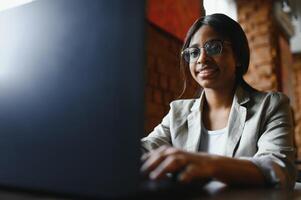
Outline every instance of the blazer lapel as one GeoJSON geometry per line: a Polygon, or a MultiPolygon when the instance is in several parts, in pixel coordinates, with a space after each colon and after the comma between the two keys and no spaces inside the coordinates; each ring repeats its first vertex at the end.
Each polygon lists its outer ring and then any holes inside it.
{"type": "Polygon", "coordinates": [[[249,100],[249,96],[245,93],[241,87],[238,87],[235,94],[231,111],[228,124],[228,139],[226,145],[226,149],[225,154],[230,157],[234,157],[236,148],[238,144],[242,134],[245,124],[247,114],[247,110],[246,107],[242,106],[244,104],[248,102],[249,100]]]}
{"type": "Polygon", "coordinates": [[[201,114],[203,106],[204,96],[204,92],[202,92],[201,97],[195,101],[195,102],[191,109],[191,113],[189,114],[187,118],[188,128],[188,133],[187,140],[185,148],[185,150],[194,152],[198,151],[201,135],[201,125],[202,123],[201,114]]]}

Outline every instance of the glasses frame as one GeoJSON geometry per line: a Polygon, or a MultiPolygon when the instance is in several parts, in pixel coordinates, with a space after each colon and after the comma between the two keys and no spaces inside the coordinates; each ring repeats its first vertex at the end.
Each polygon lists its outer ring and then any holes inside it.
{"type": "Polygon", "coordinates": [[[185,62],[190,63],[195,63],[199,58],[202,52],[202,49],[204,49],[204,52],[205,50],[207,56],[214,56],[219,55],[223,52],[224,44],[230,44],[228,45],[232,44],[228,41],[219,39],[213,39],[211,40],[210,40],[204,43],[203,47],[199,47],[197,46],[193,47],[189,47],[183,50],[181,53],[182,56],[185,61],[185,62]],[[219,52],[212,54],[208,53],[206,49],[206,45],[209,45],[207,44],[211,42],[219,42],[221,44],[221,48],[219,52]],[[190,52],[188,51],[192,49],[198,49],[199,55],[194,59],[190,59],[190,55],[189,57],[189,61],[188,62],[184,55],[190,52]]]}

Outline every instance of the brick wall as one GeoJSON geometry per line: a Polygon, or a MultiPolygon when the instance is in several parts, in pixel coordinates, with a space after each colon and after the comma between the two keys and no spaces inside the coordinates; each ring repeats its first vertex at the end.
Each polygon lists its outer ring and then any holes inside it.
{"type": "MultiPolygon", "coordinates": [[[[148,23],[147,30],[148,37],[147,38],[147,49],[146,56],[147,54],[146,69],[147,67],[146,76],[146,109],[145,134],[149,133],[157,124],[161,122],[162,118],[169,110],[169,103],[174,100],[181,94],[183,87],[183,77],[181,74],[179,65],[180,61],[180,52],[183,42],[176,37],[164,31],[152,23],[148,23]]],[[[186,74],[187,74],[188,84],[187,91],[182,98],[189,98],[194,97],[197,90],[197,85],[188,74],[188,68],[186,74]]]]}
{"type": "Polygon", "coordinates": [[[301,112],[300,113],[301,107],[301,62],[301,53],[297,54],[294,54],[293,57],[293,83],[295,99],[295,104],[294,108],[295,112],[294,111],[295,125],[295,138],[296,144],[299,148],[298,149],[298,157],[300,160],[301,156],[301,112]]]}
{"type": "MultiPolygon", "coordinates": [[[[184,37],[189,28],[196,19],[200,17],[203,9],[202,0],[147,0],[147,24],[146,53],[147,57],[146,62],[146,89],[145,98],[146,102],[145,117],[145,135],[152,131],[153,128],[160,123],[164,115],[166,115],[169,109],[169,103],[173,100],[177,99],[181,93],[183,88],[183,77],[180,71],[180,52],[184,37]]],[[[198,87],[191,77],[188,69],[186,69],[187,81],[187,92],[180,98],[191,98],[195,97],[198,87]]]]}
{"type": "Polygon", "coordinates": [[[249,42],[251,53],[249,70],[245,78],[246,81],[255,88],[263,91],[274,90],[280,87],[277,81],[277,67],[279,60],[277,60],[277,44],[276,27],[273,19],[272,12],[272,0],[254,0],[250,1],[242,0],[237,0],[238,20],[241,25],[246,33],[249,42]]]}
{"type": "Polygon", "coordinates": [[[278,34],[279,36],[279,48],[278,50],[280,67],[279,72],[279,77],[278,82],[281,82],[281,91],[287,95],[290,99],[290,103],[293,108],[294,108],[295,102],[294,89],[292,79],[293,81],[293,56],[290,50],[289,42],[287,37],[284,36],[284,34],[278,34]]]}
{"type": "Polygon", "coordinates": [[[191,24],[195,21],[197,17],[201,16],[202,0],[147,0],[147,17],[150,22],[161,28],[161,29],[182,40],[184,39],[187,31],[191,24]]]}

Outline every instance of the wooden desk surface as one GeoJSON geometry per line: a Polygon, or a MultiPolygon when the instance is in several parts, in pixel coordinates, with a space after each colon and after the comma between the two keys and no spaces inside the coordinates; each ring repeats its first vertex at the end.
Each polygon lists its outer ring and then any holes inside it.
{"type": "Polygon", "coordinates": [[[208,191],[208,195],[205,199],[216,200],[223,199],[228,200],[226,199],[233,200],[290,200],[301,199],[301,184],[297,183],[295,188],[293,191],[279,190],[275,189],[259,188],[230,188],[220,183],[215,182],[213,183],[209,183],[209,184],[205,186],[205,190],[208,191]]]}
{"type": "MultiPolygon", "coordinates": [[[[204,186],[203,191],[200,191],[200,193],[190,199],[197,200],[195,199],[205,200],[209,199],[210,200],[294,200],[301,199],[301,183],[297,183],[293,191],[289,191],[273,189],[247,188],[241,189],[243,188],[233,188],[227,187],[223,184],[219,182],[211,182],[204,186]]],[[[9,200],[67,200],[73,198],[63,198],[52,196],[42,195],[25,192],[19,192],[3,190],[0,190],[0,199],[9,200]]],[[[181,199],[177,197],[173,197],[170,199],[181,199]]],[[[165,197],[161,199],[166,199],[165,197]]],[[[188,198],[183,198],[184,199],[188,198]]]]}

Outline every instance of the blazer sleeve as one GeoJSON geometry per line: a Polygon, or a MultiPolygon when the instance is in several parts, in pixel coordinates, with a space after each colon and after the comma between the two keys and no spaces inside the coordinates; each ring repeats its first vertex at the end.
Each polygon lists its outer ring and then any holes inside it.
{"type": "Polygon", "coordinates": [[[294,162],[295,160],[294,148],[293,139],[293,122],[291,110],[289,103],[289,99],[284,95],[280,93],[273,93],[269,96],[271,101],[266,101],[270,104],[264,106],[268,106],[269,108],[265,117],[266,121],[263,121],[263,133],[259,137],[257,145],[258,145],[258,151],[251,160],[255,165],[257,165],[264,175],[266,180],[267,184],[276,187],[293,189],[295,182],[296,171],[294,162]]]}
{"type": "Polygon", "coordinates": [[[171,141],[170,124],[170,119],[171,111],[169,111],[169,113],[163,118],[161,123],[154,128],[154,129],[148,136],[141,139],[141,144],[142,152],[145,153],[157,148],[163,145],[171,145],[171,141]]]}

